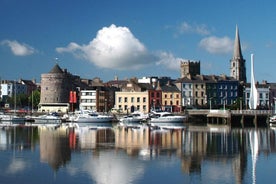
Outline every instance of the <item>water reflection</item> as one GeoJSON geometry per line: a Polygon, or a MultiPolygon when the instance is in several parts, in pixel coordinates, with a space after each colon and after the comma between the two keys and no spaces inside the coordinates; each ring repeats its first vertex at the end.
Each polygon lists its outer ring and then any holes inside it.
{"type": "Polygon", "coordinates": [[[69,141],[66,129],[55,129],[42,126],[42,127],[39,128],[40,140],[40,156],[41,162],[43,162],[47,163],[51,166],[54,171],[56,171],[62,166],[66,165],[67,162],[70,161],[71,157],[71,151],[69,145],[69,141]]]}
{"type": "MultiPolygon", "coordinates": [[[[256,183],[259,179],[257,174],[258,170],[259,155],[262,153],[267,156],[276,152],[276,143],[275,130],[271,129],[242,129],[216,128],[192,126],[176,129],[152,129],[146,126],[132,127],[125,127],[115,126],[110,128],[76,129],[63,128],[29,127],[18,127],[4,128],[0,129],[0,152],[8,154],[0,154],[0,161],[6,160],[0,167],[1,171],[5,171],[6,174],[23,173],[31,169],[33,161],[24,159],[24,156],[17,156],[24,150],[29,150],[31,155],[38,148],[40,162],[48,164],[53,171],[58,172],[62,169],[72,177],[85,174],[90,177],[90,181],[98,183],[132,183],[136,181],[143,181],[148,169],[148,164],[155,162],[161,162],[172,158],[176,159],[179,166],[178,170],[186,177],[198,177],[198,181],[206,181],[219,182],[230,181],[230,183],[256,183]]],[[[158,169],[155,174],[158,176],[158,169]]]]}

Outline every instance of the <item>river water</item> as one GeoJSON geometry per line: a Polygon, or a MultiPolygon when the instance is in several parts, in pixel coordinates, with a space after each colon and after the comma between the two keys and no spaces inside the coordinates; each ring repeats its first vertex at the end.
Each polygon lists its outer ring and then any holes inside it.
{"type": "Polygon", "coordinates": [[[187,126],[183,128],[168,130],[153,130],[145,126],[134,128],[120,127],[115,125],[110,128],[93,128],[69,129],[65,127],[57,128],[24,126],[10,127],[1,127],[0,132],[0,183],[65,183],[69,184],[94,183],[102,184],[153,183],[270,183],[274,182],[276,159],[276,130],[268,128],[231,129],[227,127],[187,126]]]}

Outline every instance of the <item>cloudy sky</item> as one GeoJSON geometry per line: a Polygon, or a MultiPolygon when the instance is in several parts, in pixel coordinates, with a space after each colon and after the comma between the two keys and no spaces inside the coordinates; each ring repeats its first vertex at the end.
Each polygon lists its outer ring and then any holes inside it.
{"type": "Polygon", "coordinates": [[[230,75],[230,60],[233,54],[233,47],[236,25],[238,25],[244,59],[246,59],[247,77],[250,82],[250,54],[254,52],[255,66],[255,78],[259,81],[266,80],[270,82],[276,82],[275,62],[276,26],[276,2],[272,1],[244,0],[209,1],[169,0],[158,1],[150,0],[137,0],[132,1],[126,0],[84,0],[80,1],[62,0],[29,0],[25,1],[17,0],[1,0],[0,5],[0,22],[1,26],[0,37],[0,78],[12,80],[21,78],[28,79],[36,78],[39,82],[41,74],[49,72],[56,63],[70,72],[85,78],[99,77],[104,81],[112,80],[116,75],[121,79],[148,76],[167,76],[174,78],[180,78],[180,60],[196,60],[201,62],[201,74],[230,75]]]}

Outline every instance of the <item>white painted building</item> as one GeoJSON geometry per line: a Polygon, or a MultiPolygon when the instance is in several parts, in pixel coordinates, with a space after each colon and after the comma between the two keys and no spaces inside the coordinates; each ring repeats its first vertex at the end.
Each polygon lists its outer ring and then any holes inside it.
{"type": "MultiPolygon", "coordinates": [[[[270,90],[269,85],[256,85],[258,95],[258,99],[257,106],[264,107],[270,107],[269,100],[270,96],[269,98],[270,90]]],[[[250,95],[250,88],[251,90],[250,86],[247,86],[245,89],[245,102],[246,107],[248,106],[250,95]]]]}
{"type": "Polygon", "coordinates": [[[3,99],[3,97],[7,96],[12,97],[15,93],[16,95],[21,94],[27,94],[27,86],[23,84],[17,82],[11,81],[2,81],[1,86],[1,99],[3,99]]]}
{"type": "Polygon", "coordinates": [[[79,104],[80,109],[85,110],[90,110],[97,111],[97,90],[81,90],[80,93],[80,106],[79,104]]]}

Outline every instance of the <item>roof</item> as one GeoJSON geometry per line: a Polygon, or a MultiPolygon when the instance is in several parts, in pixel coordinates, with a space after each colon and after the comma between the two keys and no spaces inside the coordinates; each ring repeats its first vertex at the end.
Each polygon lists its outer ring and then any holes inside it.
{"type": "Polygon", "coordinates": [[[63,71],[58,64],[56,64],[49,73],[63,73],[63,71]]]}
{"type": "Polygon", "coordinates": [[[234,45],[234,49],[233,58],[238,59],[243,59],[242,53],[241,50],[240,39],[239,37],[238,26],[236,26],[236,35],[234,45]]]}

